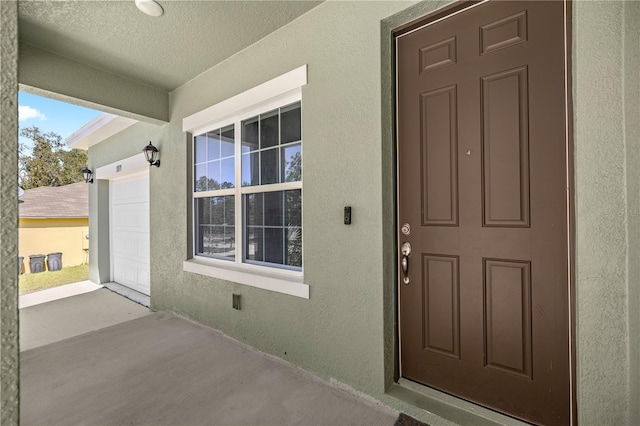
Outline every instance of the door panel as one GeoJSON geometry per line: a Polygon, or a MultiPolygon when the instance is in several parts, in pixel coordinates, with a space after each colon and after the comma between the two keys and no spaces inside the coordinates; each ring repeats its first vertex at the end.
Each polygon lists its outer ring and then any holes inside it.
{"type": "Polygon", "coordinates": [[[401,370],[402,376],[528,421],[546,424],[568,424],[571,418],[570,384],[566,153],[563,1],[517,2],[490,1],[398,38],[398,182],[399,224],[410,223],[410,235],[400,234],[399,243],[410,242],[408,284],[400,283],[401,370]]]}
{"type": "Polygon", "coordinates": [[[529,210],[528,111],[527,66],[481,78],[482,80],[481,100],[482,104],[482,124],[483,132],[482,145],[483,167],[482,172],[484,216],[483,226],[529,226],[529,210]]]}
{"type": "Polygon", "coordinates": [[[459,308],[459,280],[458,257],[454,256],[437,256],[423,254],[422,261],[424,282],[423,287],[423,299],[424,312],[423,323],[424,339],[423,348],[457,358],[460,358],[459,308]]]}
{"type": "Polygon", "coordinates": [[[485,309],[484,324],[486,336],[485,344],[486,366],[518,374],[531,380],[532,361],[531,334],[531,299],[530,276],[530,262],[525,262],[494,260],[484,259],[484,279],[485,309]]]}
{"type": "Polygon", "coordinates": [[[457,178],[457,124],[456,86],[450,86],[445,88],[421,94],[421,107],[422,127],[421,131],[422,187],[422,225],[458,225],[457,192],[458,187],[457,178]]]}
{"type": "Polygon", "coordinates": [[[147,175],[111,180],[111,239],[112,251],[113,281],[145,294],[150,295],[150,236],[149,213],[149,179],[147,175]]]}

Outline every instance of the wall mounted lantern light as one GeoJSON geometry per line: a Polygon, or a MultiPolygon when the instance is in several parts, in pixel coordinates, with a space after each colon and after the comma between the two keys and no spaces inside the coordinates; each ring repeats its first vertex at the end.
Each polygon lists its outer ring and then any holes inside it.
{"type": "Polygon", "coordinates": [[[155,146],[154,147],[150,141],[149,143],[143,150],[146,160],[149,162],[150,166],[154,166],[154,165],[158,167],[160,166],[160,160],[157,159],[159,151],[155,146]]]}
{"type": "Polygon", "coordinates": [[[89,168],[85,167],[82,171],[83,176],[85,183],[93,183],[92,172],[89,168]]]}

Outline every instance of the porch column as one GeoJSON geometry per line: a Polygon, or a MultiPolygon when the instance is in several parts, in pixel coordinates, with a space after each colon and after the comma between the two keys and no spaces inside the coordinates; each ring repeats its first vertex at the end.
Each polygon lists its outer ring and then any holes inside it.
{"type": "Polygon", "coordinates": [[[17,75],[18,39],[17,0],[2,0],[0,4],[0,248],[0,405],[0,425],[17,425],[19,421],[19,372],[18,313],[18,205],[17,199],[18,181],[17,161],[18,155],[18,84],[17,75]]]}

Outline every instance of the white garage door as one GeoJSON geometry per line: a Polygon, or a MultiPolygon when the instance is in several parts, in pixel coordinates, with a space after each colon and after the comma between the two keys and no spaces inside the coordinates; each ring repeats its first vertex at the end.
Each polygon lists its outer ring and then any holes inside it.
{"type": "Polygon", "coordinates": [[[124,178],[110,181],[111,225],[112,281],[131,288],[146,295],[150,295],[150,273],[149,200],[149,175],[147,171],[142,174],[138,174],[124,178]]]}

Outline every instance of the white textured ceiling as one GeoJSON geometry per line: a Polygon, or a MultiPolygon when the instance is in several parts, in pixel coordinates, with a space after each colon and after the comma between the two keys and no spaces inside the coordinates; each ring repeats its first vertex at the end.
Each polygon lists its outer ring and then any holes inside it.
{"type": "Polygon", "coordinates": [[[214,1],[158,0],[165,12],[163,16],[156,18],[145,15],[137,9],[133,0],[36,1],[32,0],[19,0],[19,36],[21,41],[60,55],[166,91],[172,90],[245,48],[318,5],[320,1],[263,1],[222,0],[214,1]]]}

